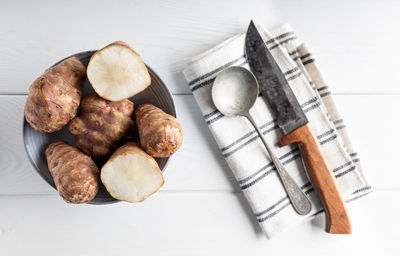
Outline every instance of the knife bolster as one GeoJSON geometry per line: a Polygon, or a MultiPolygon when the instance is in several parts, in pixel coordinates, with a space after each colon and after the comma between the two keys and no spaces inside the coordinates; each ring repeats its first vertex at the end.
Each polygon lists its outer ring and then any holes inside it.
{"type": "Polygon", "coordinates": [[[337,234],[351,234],[351,226],[344,200],[341,196],[333,172],[329,169],[325,159],[319,142],[313,132],[310,125],[306,124],[298,128],[292,132],[282,137],[278,143],[280,147],[294,143],[298,143],[309,178],[321,201],[325,210],[326,220],[326,232],[337,234]]]}

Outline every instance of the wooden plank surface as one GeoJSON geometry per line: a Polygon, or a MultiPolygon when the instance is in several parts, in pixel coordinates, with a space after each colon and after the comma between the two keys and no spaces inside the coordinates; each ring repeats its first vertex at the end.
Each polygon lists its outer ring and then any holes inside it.
{"type": "Polygon", "coordinates": [[[266,240],[248,209],[247,203],[241,194],[221,193],[197,193],[193,192],[177,193],[160,192],[143,204],[133,204],[121,203],[107,206],[77,205],[68,205],[56,196],[8,197],[0,197],[0,255],[57,255],[61,256],[80,255],[202,255],[299,255],[299,254],[332,256],[343,255],[395,255],[400,249],[397,232],[400,226],[396,220],[400,214],[400,204],[393,203],[400,197],[400,192],[376,192],[361,200],[349,203],[349,210],[353,220],[354,233],[350,236],[330,235],[323,232],[323,215],[312,221],[293,228],[270,241],[266,240]]]}
{"type": "Polygon", "coordinates": [[[26,1],[2,0],[0,4],[0,57],[0,93],[26,93],[31,82],[42,73],[44,69],[64,57],[82,51],[100,48],[115,40],[124,40],[131,44],[154,69],[175,93],[189,93],[181,72],[186,62],[191,58],[230,37],[245,30],[250,19],[267,26],[274,26],[283,22],[288,22],[294,27],[300,40],[305,40],[316,57],[335,92],[384,93],[400,93],[400,77],[395,75],[397,71],[398,47],[400,43],[400,30],[395,28],[399,21],[400,4],[395,0],[379,1],[354,1],[338,0],[333,2],[306,0],[299,2],[295,0],[284,1],[276,0],[267,1],[259,0],[244,2],[239,0],[211,1],[180,0],[152,1],[127,0],[111,2],[107,0],[74,1],[52,1],[48,0],[26,1]]]}
{"type": "MultiPolygon", "coordinates": [[[[400,177],[400,173],[397,166],[397,151],[395,147],[400,144],[400,138],[393,136],[381,125],[389,120],[394,123],[392,111],[384,111],[384,109],[400,109],[400,95],[382,95],[378,96],[364,95],[335,95],[336,102],[340,109],[349,130],[353,142],[358,151],[367,176],[375,189],[400,189],[400,185],[397,181],[400,177]],[[372,122],[371,117],[376,117],[372,122]]],[[[178,110],[178,117],[184,127],[185,137],[183,146],[172,159],[165,173],[166,182],[162,190],[175,191],[202,190],[239,191],[235,181],[206,125],[195,101],[192,95],[175,95],[174,99],[178,110]]],[[[53,190],[37,175],[27,159],[22,140],[23,107],[25,103],[26,96],[0,96],[0,119],[4,120],[0,125],[0,194],[4,195],[21,194],[54,194],[53,190]]]]}
{"type": "Polygon", "coordinates": [[[0,255],[243,255],[398,255],[400,248],[398,241],[400,206],[399,168],[397,162],[400,138],[393,136],[400,124],[397,112],[400,107],[400,78],[397,74],[398,46],[400,42],[400,2],[393,0],[380,1],[368,0],[364,1],[264,0],[241,1],[237,0],[206,1],[156,0],[148,1],[132,0],[110,1],[106,0],[70,1],[53,1],[49,0],[27,1],[1,0],[0,6],[0,255]],[[204,121],[181,72],[189,59],[234,35],[245,30],[250,19],[269,27],[285,22],[292,25],[301,41],[305,40],[313,53],[335,97],[338,108],[343,116],[367,177],[376,192],[349,205],[354,231],[352,236],[334,236],[323,233],[323,216],[301,225],[269,241],[265,239],[204,121]],[[121,203],[103,206],[65,204],[56,193],[32,168],[26,156],[22,139],[23,108],[28,87],[45,69],[60,59],[77,52],[100,48],[114,40],[124,40],[131,44],[160,76],[174,95],[178,116],[184,127],[185,139],[182,148],[172,159],[165,173],[166,182],[161,191],[142,204],[121,203]]]}

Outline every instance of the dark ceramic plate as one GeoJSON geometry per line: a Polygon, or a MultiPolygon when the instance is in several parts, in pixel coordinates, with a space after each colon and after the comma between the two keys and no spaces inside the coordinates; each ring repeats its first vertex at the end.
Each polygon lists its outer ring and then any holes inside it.
{"type": "MultiPolygon", "coordinates": [[[[47,166],[47,163],[44,152],[46,147],[51,143],[57,141],[65,141],[74,146],[74,137],[68,130],[67,125],[60,131],[52,133],[37,133],[24,118],[23,131],[23,138],[26,151],[29,158],[32,164],[41,177],[47,181],[53,188],[55,188],[55,184],[47,166]]],[[[151,85],[144,91],[130,98],[130,100],[134,102],[135,108],[140,105],[146,103],[152,104],[160,108],[167,113],[176,117],[175,106],[171,95],[167,88],[158,76],[151,68],[147,67],[151,77],[151,85]]],[[[89,203],[94,204],[107,204],[119,201],[111,197],[102,184],[101,185],[99,192],[95,198],[89,203]]],[[[91,57],[96,51],[86,51],[71,56],[76,56],[86,67],[91,57]]],[[[86,78],[84,85],[83,96],[95,93],[89,81],[86,78]]],[[[161,170],[163,170],[167,163],[169,158],[156,158],[157,161],[161,170]]],[[[99,168],[100,169],[107,159],[100,159],[95,161],[99,168]]],[[[136,131],[133,139],[138,141],[138,136],[136,131]]],[[[53,65],[56,65],[69,57],[68,57],[53,65]]]]}

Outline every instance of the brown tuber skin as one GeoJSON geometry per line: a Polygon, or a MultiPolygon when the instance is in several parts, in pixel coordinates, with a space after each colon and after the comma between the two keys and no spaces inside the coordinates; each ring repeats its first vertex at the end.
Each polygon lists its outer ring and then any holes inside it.
{"type": "Polygon", "coordinates": [[[36,79],[30,87],[29,92],[24,111],[27,122],[37,131],[51,133],[59,130],[71,120],[76,114],[81,98],[83,85],[86,75],[86,68],[76,57],[72,57],[45,71],[40,77],[36,79]]]}
{"type": "Polygon", "coordinates": [[[168,157],[177,151],[181,145],[183,140],[183,131],[181,125],[176,118],[166,113],[160,109],[150,104],[145,104],[140,106],[139,106],[135,112],[136,121],[139,133],[140,143],[143,149],[150,155],[154,157],[168,157]]]}
{"type": "Polygon", "coordinates": [[[122,138],[133,128],[134,124],[132,117],[134,108],[134,104],[127,99],[120,101],[111,102],[93,94],[87,96],[82,99],[81,110],[79,116],[75,118],[70,122],[69,127],[70,132],[76,136],[75,145],[84,152],[92,156],[99,157],[107,156],[115,149],[122,138]]]}
{"type": "Polygon", "coordinates": [[[96,165],[91,158],[76,148],[69,145],[64,142],[54,142],[46,148],[45,153],[49,169],[53,177],[57,189],[61,197],[68,203],[79,204],[89,202],[96,196],[99,186],[99,171],[96,165]]]}

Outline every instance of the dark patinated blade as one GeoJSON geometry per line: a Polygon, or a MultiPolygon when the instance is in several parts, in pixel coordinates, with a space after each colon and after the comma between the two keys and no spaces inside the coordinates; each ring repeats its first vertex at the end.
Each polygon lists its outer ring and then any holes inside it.
{"type": "Polygon", "coordinates": [[[290,133],[294,130],[308,123],[308,121],[286,79],[285,76],[275,61],[253,22],[252,20],[247,31],[245,43],[245,54],[249,65],[252,72],[255,76],[258,82],[261,93],[273,110],[279,126],[282,130],[284,134],[290,133]]]}

